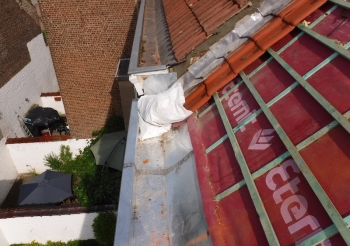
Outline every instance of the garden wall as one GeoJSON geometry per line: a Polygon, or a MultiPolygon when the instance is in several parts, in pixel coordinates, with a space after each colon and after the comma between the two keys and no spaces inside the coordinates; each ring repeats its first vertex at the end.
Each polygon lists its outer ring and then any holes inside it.
{"type": "Polygon", "coordinates": [[[0,230],[0,245],[4,245],[5,246],[9,245],[9,244],[6,238],[2,232],[1,227],[0,230]]]}
{"type": "MultiPolygon", "coordinates": [[[[41,173],[48,169],[44,164],[44,157],[52,152],[59,155],[60,145],[69,145],[71,150],[74,154],[78,154],[80,149],[82,149],[87,146],[87,139],[68,139],[64,141],[39,142],[17,143],[6,143],[7,149],[8,149],[18,173],[27,173],[34,168],[37,173],[41,173]]],[[[35,139],[34,137],[30,139],[35,139]]]]}
{"type": "Polygon", "coordinates": [[[27,112],[31,105],[39,102],[41,93],[48,91],[58,91],[57,79],[54,70],[49,49],[45,44],[42,34],[40,34],[27,43],[26,48],[29,52],[30,59],[28,64],[26,65],[5,84],[0,89],[0,167],[0,203],[2,203],[11,187],[18,174],[15,166],[8,149],[5,144],[7,138],[24,137],[24,133],[20,126],[17,115],[23,116],[27,112]]]}
{"type": "Polygon", "coordinates": [[[45,243],[49,240],[54,241],[61,241],[65,242],[76,239],[90,239],[94,238],[92,227],[93,220],[99,214],[95,213],[82,213],[84,214],[62,215],[58,216],[28,217],[22,217],[6,219],[0,219],[0,227],[2,231],[2,236],[0,230],[0,242],[1,246],[8,246],[9,244],[20,243],[28,243],[34,240],[41,243],[45,243]]]}
{"type": "Polygon", "coordinates": [[[66,113],[65,111],[63,102],[61,98],[60,93],[57,93],[58,96],[44,95],[43,94],[57,94],[55,93],[42,93],[40,100],[39,105],[43,107],[49,107],[54,109],[57,110],[60,115],[65,115],[66,113]]]}

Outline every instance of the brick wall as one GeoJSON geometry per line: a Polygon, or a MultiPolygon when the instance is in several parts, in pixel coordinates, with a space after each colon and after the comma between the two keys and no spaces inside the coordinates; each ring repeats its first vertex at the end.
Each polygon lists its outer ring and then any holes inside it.
{"type": "Polygon", "coordinates": [[[135,8],[136,4],[135,0],[90,0],[86,1],[78,0],[39,0],[42,18],[46,32],[61,93],[72,135],[78,138],[90,137],[92,131],[102,127],[109,115],[117,114],[122,115],[121,105],[118,84],[114,78],[119,58],[130,57],[134,31],[136,26],[137,14],[135,8]]]}
{"type": "Polygon", "coordinates": [[[0,88],[5,85],[5,84],[31,61],[27,47],[27,43],[37,36],[41,32],[39,26],[31,16],[27,14],[25,10],[21,9],[15,0],[0,0],[0,72],[0,88]]]}

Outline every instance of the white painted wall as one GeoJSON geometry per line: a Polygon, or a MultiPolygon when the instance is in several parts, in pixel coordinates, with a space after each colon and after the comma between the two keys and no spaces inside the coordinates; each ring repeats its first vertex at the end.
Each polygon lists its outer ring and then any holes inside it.
{"type": "Polygon", "coordinates": [[[51,153],[59,154],[60,146],[63,145],[69,145],[71,150],[75,155],[79,153],[79,149],[83,149],[87,144],[87,139],[69,139],[66,141],[42,142],[32,143],[8,144],[6,145],[8,149],[18,173],[27,173],[34,168],[37,173],[41,173],[48,169],[48,167],[44,165],[44,157],[51,153]]]}
{"type": "MultiPolygon", "coordinates": [[[[2,203],[11,187],[18,174],[10,153],[5,145],[6,139],[4,138],[0,140],[0,204],[2,203]]],[[[0,240],[0,246],[1,244],[1,238],[0,240]]]]}
{"type": "Polygon", "coordinates": [[[0,229],[0,245],[6,246],[10,245],[9,244],[6,238],[2,232],[1,227],[0,229]]]}
{"type": "Polygon", "coordinates": [[[54,68],[50,51],[48,46],[46,46],[43,38],[42,33],[32,40],[27,44],[29,51],[31,59],[31,63],[29,65],[34,72],[36,83],[40,84],[41,93],[48,92],[54,92],[59,91],[59,88],[56,75],[54,68]]]}
{"type": "Polygon", "coordinates": [[[27,65],[8,82],[0,89],[0,128],[5,138],[6,137],[23,137],[25,136],[17,118],[17,115],[23,116],[33,104],[39,104],[40,100],[40,96],[42,92],[48,92],[59,91],[58,85],[49,49],[45,44],[41,33],[27,44],[31,59],[31,62],[27,65]]]}
{"type": "Polygon", "coordinates": [[[0,127],[3,137],[0,141],[0,204],[2,203],[18,174],[15,167],[10,154],[5,144],[6,138],[24,137],[25,136],[17,118],[17,114],[23,116],[33,104],[38,104],[40,100],[40,94],[43,92],[59,91],[59,89],[49,49],[45,44],[42,34],[40,34],[29,42],[27,45],[31,59],[31,61],[18,73],[0,89],[0,127]]]}
{"type": "Polygon", "coordinates": [[[39,103],[40,106],[45,107],[49,107],[54,109],[58,111],[60,115],[65,114],[66,114],[65,111],[62,99],[61,101],[55,101],[54,98],[56,97],[52,96],[44,96],[46,97],[41,97],[41,99],[39,103]]]}
{"type": "MultiPolygon", "coordinates": [[[[0,227],[4,236],[8,243],[7,244],[1,244],[1,246],[8,246],[9,244],[20,243],[28,243],[34,240],[40,243],[45,243],[49,240],[54,241],[61,241],[66,242],[70,240],[79,239],[85,240],[94,238],[92,228],[93,220],[99,214],[95,213],[84,214],[63,215],[59,216],[28,217],[24,217],[5,219],[0,219],[0,227]]],[[[1,234],[0,239],[1,241],[1,234]]]]}

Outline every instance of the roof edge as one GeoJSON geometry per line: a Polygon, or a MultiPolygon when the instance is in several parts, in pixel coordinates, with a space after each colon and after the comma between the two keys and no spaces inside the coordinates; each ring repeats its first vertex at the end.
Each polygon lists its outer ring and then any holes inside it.
{"type": "MultiPolygon", "coordinates": [[[[144,20],[146,4],[146,0],[141,0],[138,16],[136,28],[134,36],[133,43],[130,60],[128,71],[128,75],[135,74],[149,72],[164,70],[168,68],[172,65],[176,63],[176,60],[172,61],[168,59],[169,64],[153,66],[149,66],[141,67],[140,68],[139,63],[141,52],[142,37],[144,24],[144,20]]],[[[158,15],[160,14],[158,9],[158,15]]]]}

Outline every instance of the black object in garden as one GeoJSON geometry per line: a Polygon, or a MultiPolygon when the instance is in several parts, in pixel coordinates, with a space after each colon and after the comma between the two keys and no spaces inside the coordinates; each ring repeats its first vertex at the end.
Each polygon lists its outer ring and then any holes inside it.
{"type": "Polygon", "coordinates": [[[48,170],[43,173],[39,175],[31,180],[21,185],[20,190],[18,205],[23,205],[46,204],[54,204],[72,196],[72,183],[71,185],[72,178],[72,174],[66,174],[58,172],[48,170]]]}
{"type": "Polygon", "coordinates": [[[42,130],[49,129],[50,131],[55,130],[57,130],[60,134],[64,131],[65,135],[69,135],[69,130],[65,121],[54,108],[45,108],[38,106],[34,108],[28,113],[28,114],[25,119],[25,123],[28,128],[34,137],[38,136],[42,136],[41,135],[42,130]]]}

